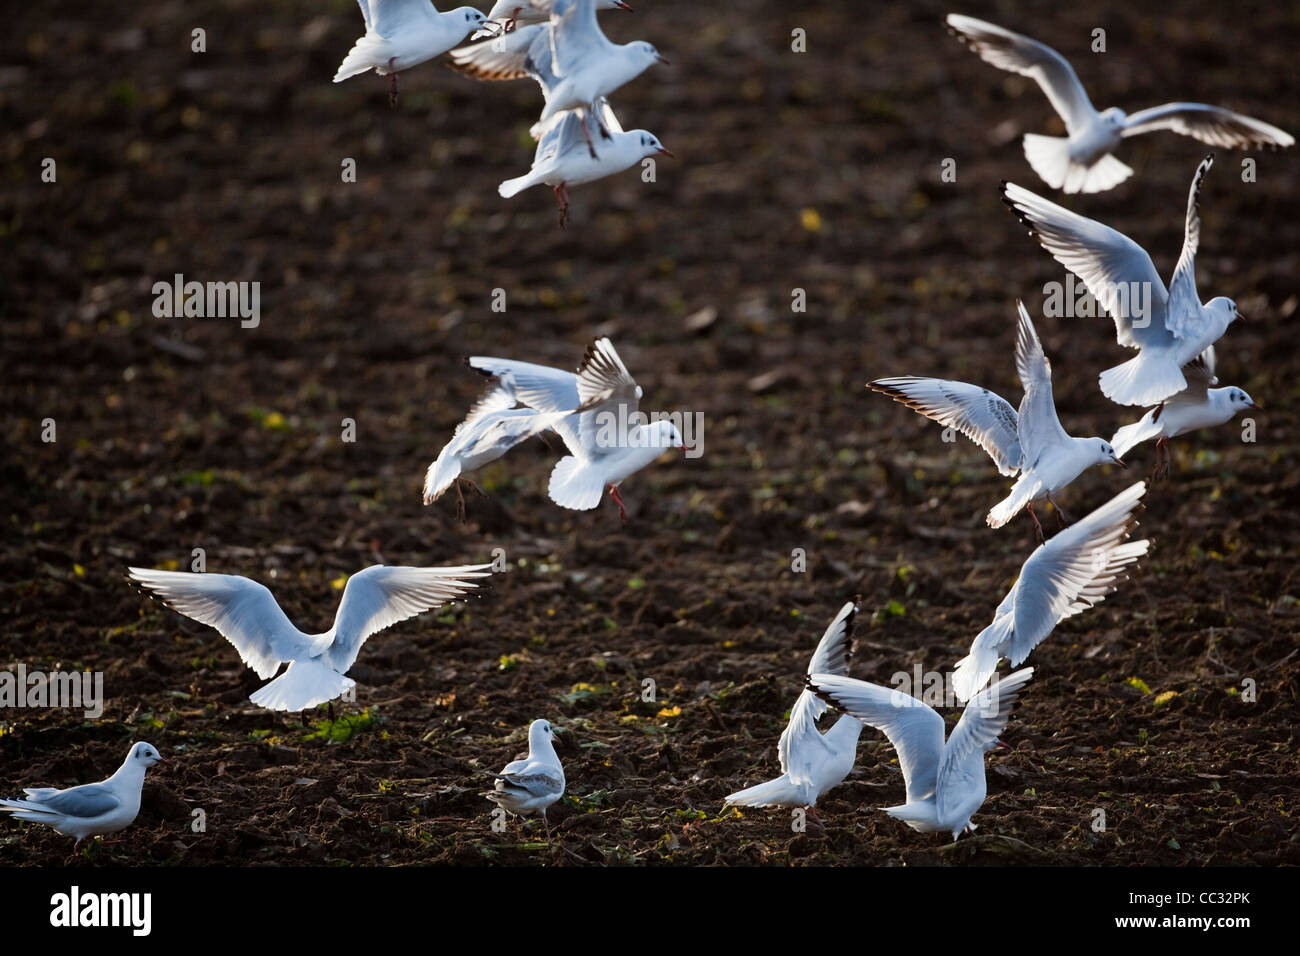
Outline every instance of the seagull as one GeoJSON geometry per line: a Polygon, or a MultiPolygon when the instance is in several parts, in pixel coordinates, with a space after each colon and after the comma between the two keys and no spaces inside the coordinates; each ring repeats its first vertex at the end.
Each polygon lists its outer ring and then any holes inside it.
{"type": "Polygon", "coordinates": [[[1219,339],[1232,322],[1241,317],[1234,301],[1220,295],[1202,304],[1196,289],[1194,262],[1201,230],[1196,204],[1202,180],[1214,160],[1211,154],[1200,163],[1189,191],[1183,247],[1167,291],[1149,255],[1137,243],[1112,228],[1069,211],[1014,184],[1003,183],[1002,198],[1035,238],[1060,264],[1080,278],[1099,304],[1114,318],[1118,344],[1139,350],[1139,356],[1099,374],[1101,391],[1117,404],[1152,406],[1187,388],[1181,368],[1219,339]]]}
{"type": "MultiPolygon", "coordinates": [[[[790,713],[790,719],[779,740],[778,755],[782,773],[780,777],[731,794],[725,800],[723,810],[731,806],[776,806],[807,807],[815,818],[815,802],[824,793],[841,783],[852,769],[856,756],[856,747],[863,724],[853,716],[844,715],[824,734],[817,729],[816,720],[828,710],[827,704],[811,690],[804,688],[790,713]]],[[[852,600],[842,607],[823,635],[808,666],[807,675],[816,673],[846,676],[851,655],[853,627],[858,608],[852,600]]]]}
{"type": "Polygon", "coordinates": [[[554,749],[554,732],[549,722],[543,719],[533,720],[529,728],[529,749],[527,758],[509,762],[499,774],[494,774],[494,790],[482,795],[505,810],[517,816],[523,816],[540,811],[549,839],[550,833],[546,810],[563,795],[566,784],[563,768],[554,749]]]}
{"type": "Polygon", "coordinates": [[[888,688],[843,676],[815,674],[809,679],[809,687],[870,727],[883,731],[894,747],[906,786],[906,803],[881,809],[919,832],[951,833],[954,842],[964,830],[974,831],[977,826],[969,821],[986,799],[984,754],[997,745],[1021,690],[1034,673],[1032,667],[1013,672],[976,695],[966,706],[959,721],[945,743],[945,719],[925,703],[897,689],[888,688]]]}
{"type": "Polygon", "coordinates": [[[1277,127],[1227,109],[1198,103],[1172,102],[1128,115],[1113,107],[1097,113],[1071,66],[1058,52],[1039,42],[990,23],[951,13],[946,21],[951,31],[985,61],[999,68],[1034,79],[1064,121],[1068,136],[1058,137],[1027,134],[1024,138],[1025,156],[1037,174],[1052,187],[1070,193],[1108,191],[1133,174],[1131,169],[1111,154],[1125,138],[1159,130],[1171,130],[1220,148],[1291,147],[1295,138],[1277,127]]]}
{"type": "Polygon", "coordinates": [[[586,147],[583,126],[584,110],[566,112],[559,123],[543,135],[538,145],[531,169],[527,174],[501,183],[498,190],[502,197],[509,198],[530,187],[542,183],[553,187],[559,210],[559,223],[562,229],[567,222],[569,203],[567,187],[592,181],[623,171],[645,158],[657,154],[674,156],[654,135],[645,130],[624,132],[607,100],[602,97],[596,103],[604,127],[613,143],[603,146],[595,159],[586,147]]]}
{"type": "Polygon", "coordinates": [[[0,800],[0,809],[21,820],[48,825],[63,835],[76,837],[75,848],[85,837],[119,832],[134,822],[140,809],[141,793],[147,769],[164,759],[150,743],[138,742],[132,746],[123,763],[111,777],[99,783],[87,784],[62,790],[55,788],[25,788],[26,799],[0,800]]]}
{"type": "Polygon", "coordinates": [[[553,428],[560,420],[585,409],[581,408],[542,412],[527,407],[519,408],[517,396],[509,383],[497,378],[489,389],[473,406],[463,422],[457,426],[452,439],[440,452],[437,458],[427,469],[423,491],[423,503],[427,505],[438,499],[450,486],[455,485],[458,499],[458,513],[464,519],[464,501],[460,486],[462,481],[468,483],[472,489],[483,494],[476,484],[461,476],[501,457],[512,448],[533,436],[553,428]]]}
{"type": "Polygon", "coordinates": [[[1001,475],[1020,475],[1008,496],[989,511],[986,522],[994,528],[1002,527],[1026,506],[1042,541],[1043,531],[1032,504],[1047,499],[1056,509],[1059,522],[1065,519],[1053,497],[1089,467],[1107,462],[1125,466],[1110,443],[1100,438],[1074,438],[1067,434],[1059,422],[1052,393],[1051,368],[1023,302],[1017,301],[1019,317],[1016,365],[1025,392],[1018,414],[1007,401],[987,389],[961,382],[915,377],[883,378],[867,385],[935,421],[956,429],[981,446],[991,456],[1001,475]]]}
{"type": "Polygon", "coordinates": [[[952,685],[958,700],[969,701],[989,681],[1001,657],[1009,658],[1012,668],[1020,665],[1037,645],[1050,635],[1059,622],[1101,602],[1127,577],[1132,565],[1149,550],[1149,540],[1126,541],[1137,524],[1135,513],[1147,486],[1140,481],[1037,548],[1023,564],[1018,579],[996,609],[994,620],[974,639],[969,655],[956,663],[952,685]]]}
{"type": "Polygon", "coordinates": [[[1219,381],[1214,372],[1216,350],[1211,346],[1182,370],[1188,385],[1184,390],[1168,398],[1159,406],[1149,411],[1138,421],[1120,428],[1113,437],[1112,443],[1121,455],[1144,441],[1156,439],[1156,460],[1152,474],[1153,481],[1168,477],[1170,462],[1169,439],[1202,428],[1214,427],[1232,420],[1240,410],[1263,410],[1244,390],[1236,387],[1210,388],[1219,381]]]}
{"type": "Polygon", "coordinates": [[[337,83],[373,68],[376,74],[390,76],[390,105],[396,106],[398,93],[397,74],[447,52],[470,32],[490,22],[481,12],[467,5],[441,14],[429,0],[358,0],[363,15],[366,31],[343,60],[333,80],[337,83]]]}
{"type": "Polygon", "coordinates": [[[631,376],[608,338],[600,338],[587,348],[577,374],[530,363],[477,355],[468,360],[470,366],[500,379],[525,406],[544,412],[581,408],[587,409],[564,418],[554,426],[571,454],[561,459],[552,471],[547,493],[558,506],[574,510],[596,509],[607,487],[623,521],[628,517],[618,489],[621,482],[659,457],[666,448],[686,448],[677,426],[667,417],[648,421],[638,407],[643,391],[631,376]]]}
{"type": "MultiPolygon", "coordinates": [[[[501,23],[501,34],[515,31],[520,24],[533,24],[547,22],[550,16],[549,3],[544,0],[533,2],[529,0],[497,0],[487,15],[490,22],[501,23]]],[[[629,12],[634,12],[632,7],[621,0],[596,0],[595,6],[597,10],[620,9],[629,12]]],[[[471,39],[476,39],[481,36],[490,35],[490,31],[480,31],[471,39]]]]}
{"type": "Polygon", "coordinates": [[[356,685],[346,676],[366,639],[389,626],[446,603],[479,586],[471,580],[489,575],[492,564],[431,568],[375,565],[349,576],[331,629],[311,636],[294,627],[267,587],[240,575],[128,568],[130,579],[151,590],[169,608],[216,629],[237,649],[243,662],[265,680],[273,676],[282,662],[289,661],[288,670],[249,696],[252,703],[270,710],[302,711],[336,699],[356,685]]]}

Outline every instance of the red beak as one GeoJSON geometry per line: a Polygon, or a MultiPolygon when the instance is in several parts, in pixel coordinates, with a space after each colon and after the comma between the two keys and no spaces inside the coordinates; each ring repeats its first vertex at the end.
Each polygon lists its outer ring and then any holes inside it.
{"type": "Polygon", "coordinates": [[[675,158],[675,154],[667,148],[662,146],[656,151],[671,158],[675,158]]]}
{"type": "Polygon", "coordinates": [[[633,8],[625,2],[622,2],[622,0],[615,0],[615,6],[627,12],[634,12],[633,8]]]}

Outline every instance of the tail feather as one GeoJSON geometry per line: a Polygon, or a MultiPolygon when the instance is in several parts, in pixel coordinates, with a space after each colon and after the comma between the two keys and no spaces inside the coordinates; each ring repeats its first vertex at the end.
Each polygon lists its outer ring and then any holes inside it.
{"type": "Polygon", "coordinates": [[[368,34],[359,38],[340,65],[332,82],[339,83],[346,79],[387,63],[387,58],[380,55],[381,40],[368,34]]]}
{"type": "Polygon", "coordinates": [[[1102,392],[1116,404],[1147,406],[1156,405],[1187,387],[1186,380],[1177,362],[1142,350],[1135,358],[1102,372],[1099,377],[1102,392]]]}
{"type": "Polygon", "coordinates": [[[557,463],[551,475],[548,492],[552,500],[559,506],[574,510],[591,510],[598,506],[604,491],[604,480],[596,469],[572,456],[566,456],[557,463]]]}
{"type": "Polygon", "coordinates": [[[1004,644],[1011,634],[1015,620],[1008,614],[997,619],[980,633],[972,644],[970,653],[956,663],[952,677],[954,692],[958,700],[964,703],[969,700],[985,686],[996,670],[1004,644]]]}
{"type": "Polygon", "coordinates": [[[733,806],[750,806],[754,807],[773,806],[802,806],[805,802],[803,796],[791,783],[786,775],[731,794],[725,798],[723,809],[733,806]]]}
{"type": "Polygon", "coordinates": [[[499,195],[505,198],[509,198],[530,187],[538,184],[539,180],[531,172],[522,176],[503,181],[498,188],[499,195]]]}
{"type": "Polygon", "coordinates": [[[292,712],[306,710],[337,698],[355,685],[355,681],[340,674],[327,665],[315,659],[292,661],[285,673],[253,693],[249,698],[253,703],[266,709],[292,712]]]}
{"type": "Polygon", "coordinates": [[[1157,437],[1162,433],[1162,426],[1154,420],[1153,412],[1147,412],[1141,420],[1119,428],[1111,440],[1111,444],[1116,454],[1122,458],[1133,448],[1139,444],[1157,437]]]}
{"type": "Polygon", "coordinates": [[[441,454],[427,469],[423,490],[423,502],[426,506],[436,500],[449,489],[453,482],[459,477],[461,470],[461,463],[459,457],[454,455],[447,456],[447,461],[441,454]]]}
{"type": "Polygon", "coordinates": [[[1069,140],[1064,137],[1045,136],[1036,134],[1026,134],[1023,144],[1026,158],[1037,174],[1050,186],[1068,193],[1090,193],[1104,191],[1112,188],[1132,175],[1133,170],[1109,153],[1091,165],[1083,165],[1072,160],[1069,153],[1069,140]]]}
{"type": "Polygon", "coordinates": [[[1037,498],[1042,490],[1042,482],[1031,476],[1022,476],[1013,486],[1008,496],[992,508],[987,516],[987,523],[994,528],[1000,528],[1006,524],[1029,503],[1037,498]]]}

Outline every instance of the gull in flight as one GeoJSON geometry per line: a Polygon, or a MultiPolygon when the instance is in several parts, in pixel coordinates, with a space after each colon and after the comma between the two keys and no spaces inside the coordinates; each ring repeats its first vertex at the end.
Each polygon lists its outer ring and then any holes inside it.
{"type": "Polygon", "coordinates": [[[883,378],[867,385],[943,425],[954,428],[982,447],[991,456],[1001,475],[1019,475],[1008,496],[991,509],[986,520],[994,528],[1002,527],[1023,508],[1027,508],[1041,540],[1044,534],[1032,504],[1046,499],[1053,505],[1062,526],[1066,519],[1053,497],[1089,467],[1107,462],[1124,466],[1113,446],[1102,438],[1074,438],[1067,434],[1059,422],[1052,393],[1051,368],[1023,302],[1017,302],[1019,316],[1016,365],[1024,391],[1018,414],[1007,401],[987,389],[962,382],[914,377],[883,378]]]}
{"type": "Polygon", "coordinates": [[[517,816],[524,816],[540,811],[549,839],[550,833],[546,810],[563,795],[566,784],[563,768],[554,749],[554,732],[549,722],[543,719],[533,720],[529,728],[529,748],[527,757],[509,762],[500,773],[494,775],[494,789],[482,795],[501,808],[517,816]]]}
{"type": "Polygon", "coordinates": [[[647,422],[638,408],[643,391],[631,376],[608,338],[600,338],[587,348],[577,374],[530,363],[484,356],[470,357],[469,366],[496,377],[526,406],[542,412],[586,409],[566,416],[553,426],[570,452],[553,468],[547,493],[558,506],[579,511],[597,508],[607,487],[625,522],[628,514],[618,489],[621,482],[659,457],[666,448],[686,448],[677,426],[668,417],[647,422]]]}
{"type": "Polygon", "coordinates": [[[358,0],[363,16],[366,32],[355,44],[342,62],[332,82],[337,83],[372,68],[379,76],[390,76],[390,105],[396,106],[398,93],[397,74],[447,52],[469,33],[489,22],[481,12],[467,5],[441,14],[429,0],[358,0]]]}
{"type": "Polygon", "coordinates": [[[1127,541],[1137,523],[1135,512],[1147,487],[1140,481],[1037,548],[1023,564],[1018,579],[996,609],[994,620],[974,639],[969,655],[956,663],[952,684],[958,700],[970,701],[992,676],[1001,657],[1008,658],[1012,667],[1020,665],[1037,645],[1050,635],[1058,623],[1103,601],[1128,576],[1132,564],[1148,551],[1149,540],[1127,541]]]}
{"type": "Polygon", "coordinates": [[[1112,155],[1125,138],[1159,130],[1173,130],[1219,148],[1291,147],[1295,138],[1277,127],[1227,109],[1198,103],[1172,102],[1128,115],[1114,107],[1098,112],[1093,106],[1072,67],[1058,52],[1039,42],[990,23],[951,13],[946,19],[952,33],[990,65],[1036,80],[1065,124],[1068,136],[1060,137],[1027,134],[1024,138],[1024,154],[1035,172],[1052,187],[1070,193],[1108,191],[1133,174],[1131,169],[1112,155]]]}
{"type": "Polygon", "coordinates": [[[24,788],[26,799],[0,800],[0,809],[21,820],[48,825],[63,835],[76,837],[74,849],[85,837],[119,832],[135,821],[140,808],[141,794],[147,768],[164,760],[150,743],[138,742],[131,747],[124,762],[114,774],[104,781],[61,790],[56,788],[24,788]]]}
{"type": "MultiPolygon", "coordinates": [[[[501,23],[501,33],[513,32],[518,26],[543,23],[549,20],[551,3],[546,0],[496,0],[488,14],[488,21],[501,23]]],[[[629,12],[634,12],[632,7],[621,0],[596,0],[595,5],[597,10],[619,9],[629,12]]],[[[480,30],[471,40],[487,35],[492,35],[490,31],[480,30]]]]}
{"type": "Polygon", "coordinates": [[[1148,253],[1130,238],[1109,227],[1069,211],[1012,183],[1003,184],[1003,199],[1036,239],[1058,262],[1084,282],[1089,292],[1114,320],[1118,344],[1138,350],[1138,356],[1099,374],[1101,391],[1116,404],[1154,406],[1188,387],[1181,369],[1220,338],[1240,314],[1233,300],[1220,296],[1202,304],[1195,283],[1195,259],[1201,233],[1196,203],[1203,178],[1214,160],[1211,154],[1199,164],[1189,192],[1183,247],[1167,290],[1148,253]]]}
{"type": "MultiPolygon", "coordinates": [[[[864,724],[846,713],[824,734],[818,730],[816,722],[828,709],[827,704],[811,690],[804,688],[791,711],[788,724],[779,738],[778,756],[782,774],[777,778],[731,794],[724,800],[724,811],[730,806],[775,806],[806,807],[816,821],[815,804],[821,795],[841,783],[851,771],[856,757],[856,746],[864,724]]],[[[858,608],[854,602],[848,602],[840,610],[823,635],[808,666],[807,675],[820,674],[847,676],[851,652],[853,627],[858,608]]]]}
{"type": "Polygon", "coordinates": [[[1153,481],[1168,477],[1170,463],[1169,440],[1190,431],[1217,426],[1232,420],[1238,412],[1245,410],[1262,410],[1249,394],[1237,387],[1210,388],[1219,381],[1215,373],[1215,351],[1213,345],[1182,369],[1188,387],[1164,401],[1160,406],[1150,410],[1138,421],[1120,428],[1111,440],[1119,454],[1126,454],[1133,446],[1156,438],[1156,459],[1152,474],[1153,481]]]}
{"type": "Polygon", "coordinates": [[[1033,673],[1033,667],[1014,672],[980,692],[966,706],[960,719],[945,744],[945,720],[927,704],[897,689],[888,688],[843,676],[815,674],[809,679],[809,687],[868,726],[883,731],[895,749],[906,787],[906,803],[881,809],[919,832],[951,833],[954,842],[964,830],[975,831],[971,818],[987,797],[984,754],[998,745],[997,736],[1004,730],[1020,692],[1033,673]]]}
{"type": "Polygon", "coordinates": [[[559,224],[562,229],[568,220],[569,199],[566,187],[593,181],[622,171],[655,154],[674,156],[651,132],[640,129],[624,132],[606,98],[601,97],[597,102],[602,128],[607,131],[612,142],[603,146],[594,158],[586,145],[583,127],[584,110],[566,112],[559,122],[544,134],[539,142],[530,171],[522,176],[502,182],[499,187],[500,196],[510,198],[523,190],[542,183],[553,187],[559,211],[559,224]]]}
{"type": "Polygon", "coordinates": [[[243,662],[265,680],[273,676],[282,662],[290,662],[285,672],[249,696],[252,703],[270,710],[301,711],[332,701],[354,687],[356,681],[344,676],[354,663],[363,643],[372,635],[392,625],[451,601],[478,587],[473,579],[489,575],[492,565],[428,568],[376,565],[349,576],[331,629],[311,636],[294,627],[266,586],[242,576],[129,568],[129,578],[153,592],[168,607],[218,631],[237,649],[243,662]]]}
{"type": "Polygon", "coordinates": [[[478,79],[505,80],[529,75],[540,85],[546,102],[538,121],[529,132],[538,140],[567,112],[578,109],[585,141],[592,159],[597,156],[587,118],[596,118],[601,137],[611,139],[611,132],[603,125],[596,103],[657,62],[668,63],[648,41],[614,45],[604,34],[597,23],[594,0],[554,0],[545,4],[550,10],[550,22],[524,27],[496,39],[452,51],[452,67],[478,79]]]}

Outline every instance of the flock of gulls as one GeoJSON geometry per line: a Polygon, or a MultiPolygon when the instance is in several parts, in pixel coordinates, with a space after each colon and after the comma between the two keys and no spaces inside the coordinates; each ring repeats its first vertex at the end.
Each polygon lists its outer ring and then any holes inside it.
{"type": "MultiPolygon", "coordinates": [[[[818,643],[777,746],[780,775],[726,796],[726,807],[805,807],[815,817],[816,800],[849,776],[863,729],[882,732],[896,751],[906,799],[882,811],[916,830],[960,837],[986,799],[985,754],[996,746],[1035,671],[1020,666],[1061,621],[1100,603],[1124,581],[1151,542],[1131,539],[1146,482],[1138,481],[1072,524],[1055,500],[1086,469],[1116,463],[1142,442],[1157,442],[1152,480],[1168,477],[1170,438],[1230,421],[1240,411],[1260,408],[1242,388],[1215,386],[1215,345],[1240,314],[1230,298],[1200,299],[1194,263],[1201,232],[1196,201],[1212,155],[1195,170],[1188,199],[1182,253],[1166,287],[1143,248],[1117,230],[1064,208],[1018,185],[1004,183],[1002,198],[1046,251],[1080,280],[1115,322],[1117,343],[1138,354],[1098,375],[1101,393],[1121,408],[1144,407],[1145,414],[1107,439],[1069,435],[1057,417],[1049,362],[1027,309],[1019,302],[1014,362],[1024,391],[1018,408],[981,385],[917,376],[882,377],[867,386],[976,442],[1014,484],[986,518],[997,529],[1027,510],[1040,541],[967,655],[953,665],[951,687],[965,708],[951,734],[936,709],[906,693],[849,676],[856,600],[843,604],[818,643]],[[1061,530],[1047,539],[1033,506],[1051,504],[1061,530]],[[843,713],[824,733],[817,723],[832,705],[843,713]],[[997,677],[1002,659],[1016,670],[997,677]]],[[[541,182],[554,187],[564,225],[568,186],[612,174],[664,148],[646,131],[623,132],[606,97],[662,58],[650,43],[612,44],[596,22],[597,9],[630,8],[619,0],[499,0],[487,15],[467,6],[441,14],[426,0],[359,0],[366,30],[341,64],[335,82],[370,70],[389,78],[395,103],[398,74],[450,51],[452,67],[483,81],[532,77],[542,88],[544,105],[533,131],[539,146],[530,172],[500,185],[504,197],[541,182]]],[[[427,506],[455,487],[462,518],[467,475],[532,437],[554,432],[568,450],[551,472],[548,495],[560,508],[593,510],[608,491],[626,522],[619,484],[684,440],[672,421],[644,422],[637,406],[643,394],[609,339],[590,344],[575,373],[507,358],[473,356],[467,364],[491,381],[427,471],[422,494],[427,506]]],[[[220,632],[265,684],[249,699],[272,711],[305,711],[345,696],[356,684],[347,674],[369,636],[477,590],[493,565],[423,568],[378,565],[349,577],[330,631],[308,635],[293,625],[266,586],[240,575],[128,568],[130,580],[172,609],[220,632]]],[[[1065,123],[1067,137],[1025,135],[1024,156],[1044,183],[1070,194],[1112,189],[1134,172],[1111,154],[1128,136],[1170,129],[1222,148],[1288,147],[1294,139],[1267,123],[1222,108],[1178,101],[1127,115],[1114,107],[1098,113],[1066,60],[1038,41],[968,16],[949,15],[947,27],[990,65],[1035,79],[1065,123]]],[[[27,788],[23,799],[0,800],[0,809],[80,840],[129,827],[139,810],[145,770],[163,759],[152,745],[139,741],[107,781],[67,789],[27,788]]],[[[538,718],[528,728],[528,753],[492,775],[487,799],[517,817],[547,813],[567,785],[549,721],[538,718]]]]}

